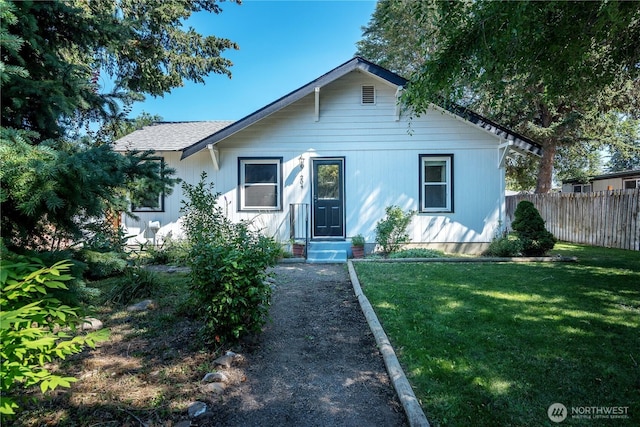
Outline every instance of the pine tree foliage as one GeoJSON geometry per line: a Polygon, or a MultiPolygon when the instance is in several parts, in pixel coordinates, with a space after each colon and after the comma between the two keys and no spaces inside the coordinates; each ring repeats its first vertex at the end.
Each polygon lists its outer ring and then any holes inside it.
{"type": "Polygon", "coordinates": [[[113,115],[114,102],[144,94],[161,96],[188,81],[202,83],[205,76],[213,72],[229,76],[231,62],[220,55],[227,49],[236,49],[237,45],[229,40],[212,36],[203,36],[191,28],[185,28],[184,21],[196,12],[220,13],[221,9],[215,0],[199,0],[175,2],[166,2],[151,0],[113,0],[48,2],[29,1],[19,2],[0,0],[0,10],[10,19],[3,19],[0,24],[4,42],[2,60],[3,66],[26,70],[28,77],[23,73],[3,73],[1,109],[3,126],[38,131],[41,140],[63,136],[69,121],[86,120],[113,115]],[[108,93],[99,93],[97,85],[101,79],[111,79],[117,89],[108,93]]]}
{"type": "Polygon", "coordinates": [[[128,199],[141,200],[160,193],[169,194],[177,180],[172,177],[174,170],[158,166],[151,152],[119,154],[112,151],[110,142],[156,117],[147,115],[132,123],[127,117],[133,102],[142,99],[145,94],[160,96],[188,81],[202,83],[205,76],[214,73],[230,76],[231,62],[221,56],[225,50],[238,48],[236,44],[227,39],[201,35],[184,23],[191,15],[198,12],[220,13],[221,9],[215,0],[158,1],[154,0],[74,0],[50,2],[0,0],[0,116],[0,172],[1,232],[8,245],[40,248],[55,248],[63,242],[74,243],[90,227],[104,230],[107,216],[128,210],[128,199]],[[104,92],[101,82],[113,82],[113,88],[104,92]]]}
{"type": "Polygon", "coordinates": [[[0,162],[3,166],[0,170],[0,191],[2,235],[7,244],[16,246],[55,249],[63,242],[75,241],[82,236],[85,225],[103,217],[107,210],[127,211],[129,190],[141,188],[146,192],[170,194],[177,180],[172,178],[173,170],[166,168],[159,177],[155,163],[147,161],[154,156],[151,152],[139,153],[133,152],[122,155],[113,151],[110,146],[84,147],[61,140],[49,140],[36,145],[31,143],[32,132],[0,128],[0,162]],[[142,180],[146,185],[139,185],[142,180]]]}

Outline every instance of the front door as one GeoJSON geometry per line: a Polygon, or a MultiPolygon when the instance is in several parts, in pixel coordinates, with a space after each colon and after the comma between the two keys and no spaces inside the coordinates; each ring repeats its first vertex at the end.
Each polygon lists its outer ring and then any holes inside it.
{"type": "Polygon", "coordinates": [[[344,237],[344,159],[340,158],[336,159],[313,159],[313,183],[312,187],[313,205],[313,237],[319,238],[328,237],[326,238],[344,237]]]}

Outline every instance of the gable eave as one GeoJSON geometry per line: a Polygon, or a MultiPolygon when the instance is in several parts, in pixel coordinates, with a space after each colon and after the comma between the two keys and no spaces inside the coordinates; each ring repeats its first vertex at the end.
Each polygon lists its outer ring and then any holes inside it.
{"type": "Polygon", "coordinates": [[[434,104],[430,104],[435,108],[440,111],[448,114],[469,124],[477,127],[507,142],[512,149],[520,153],[525,154],[534,155],[538,157],[542,157],[542,146],[529,138],[514,131],[508,128],[498,124],[487,118],[469,109],[456,104],[451,104],[447,108],[434,104]]]}
{"type": "Polygon", "coordinates": [[[386,82],[391,85],[404,86],[407,80],[392,72],[370,62],[360,57],[355,57],[314,80],[239,120],[231,125],[215,133],[202,140],[183,149],[181,159],[184,159],[204,149],[209,145],[214,145],[223,140],[246,128],[272,114],[298,101],[308,95],[314,92],[316,87],[323,87],[353,71],[360,70],[386,82]]]}

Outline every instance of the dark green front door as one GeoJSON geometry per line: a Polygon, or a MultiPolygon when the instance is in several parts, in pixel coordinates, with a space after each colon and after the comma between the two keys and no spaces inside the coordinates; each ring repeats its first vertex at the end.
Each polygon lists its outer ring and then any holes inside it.
{"type": "Polygon", "coordinates": [[[319,238],[326,237],[344,237],[344,159],[313,159],[313,237],[319,238]]]}

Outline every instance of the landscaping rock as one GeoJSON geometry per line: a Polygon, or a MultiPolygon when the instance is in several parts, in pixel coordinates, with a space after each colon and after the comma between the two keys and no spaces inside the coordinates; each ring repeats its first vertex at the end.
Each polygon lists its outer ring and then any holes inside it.
{"type": "Polygon", "coordinates": [[[155,303],[151,300],[144,300],[132,305],[131,304],[128,308],[127,306],[127,311],[131,312],[138,311],[144,311],[149,310],[155,308],[155,303]]]}
{"type": "Polygon", "coordinates": [[[244,361],[244,357],[231,351],[227,351],[224,356],[222,356],[214,360],[214,365],[221,366],[226,368],[230,368],[234,364],[238,364],[244,361]]]}
{"type": "Polygon", "coordinates": [[[98,319],[92,317],[88,317],[84,319],[83,318],[83,323],[81,324],[79,329],[85,331],[94,331],[99,330],[103,328],[103,322],[98,319]]]}
{"type": "Polygon", "coordinates": [[[228,383],[228,378],[224,373],[220,372],[214,372],[212,373],[207,373],[202,380],[202,382],[208,382],[206,383],[216,382],[228,383]]]}
{"type": "Polygon", "coordinates": [[[189,406],[188,410],[188,414],[190,418],[196,418],[204,414],[207,410],[207,406],[204,402],[196,401],[189,406]]]}
{"type": "Polygon", "coordinates": [[[226,388],[224,383],[216,382],[205,384],[202,388],[203,391],[206,392],[218,394],[221,394],[225,389],[226,388]]]}

